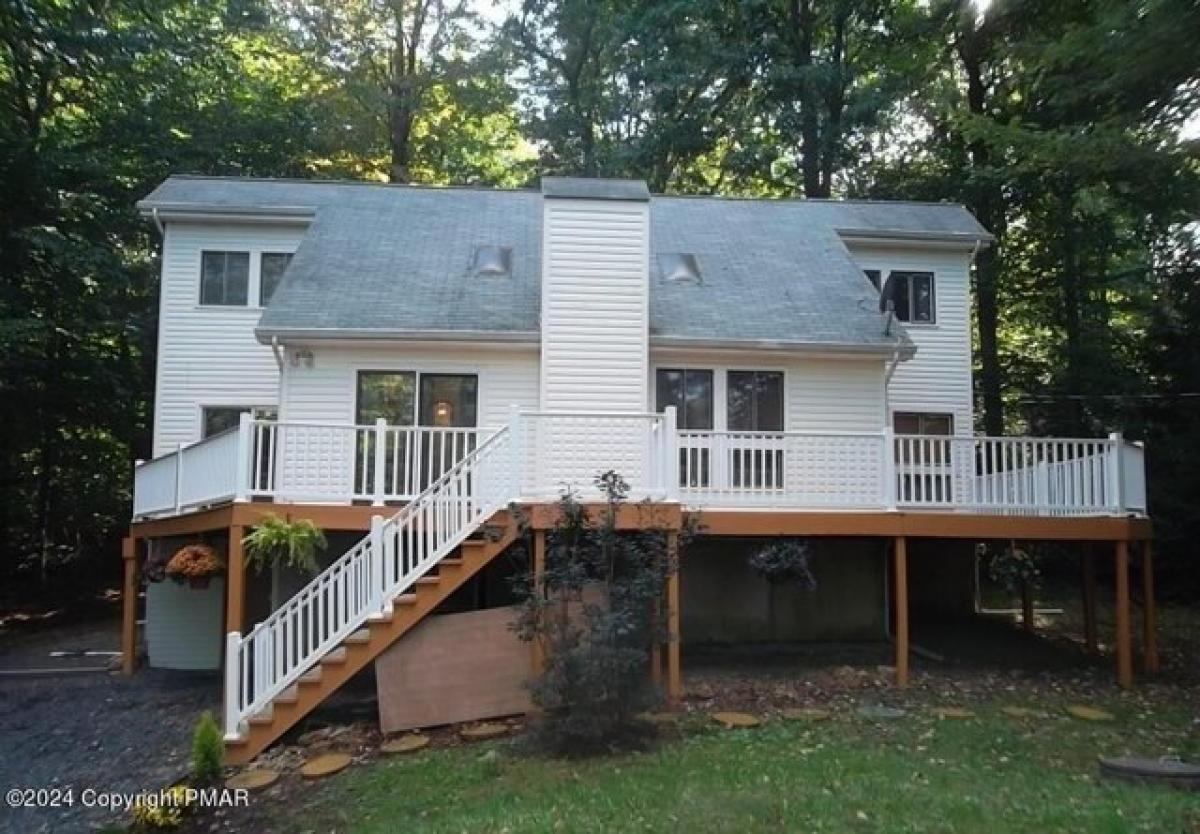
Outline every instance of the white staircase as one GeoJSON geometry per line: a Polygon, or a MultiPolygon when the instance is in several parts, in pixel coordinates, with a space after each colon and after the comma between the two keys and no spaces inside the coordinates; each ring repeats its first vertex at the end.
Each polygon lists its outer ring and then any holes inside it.
{"type": "Polygon", "coordinates": [[[290,699],[297,683],[307,675],[317,675],[320,664],[333,662],[335,653],[356,642],[372,622],[391,621],[394,604],[407,602],[418,583],[494,514],[518,495],[521,469],[510,426],[495,432],[388,520],[376,516],[370,533],[248,634],[228,633],[226,644],[224,730],[227,743],[236,743],[246,737],[250,724],[270,722],[273,704],[290,699]]]}

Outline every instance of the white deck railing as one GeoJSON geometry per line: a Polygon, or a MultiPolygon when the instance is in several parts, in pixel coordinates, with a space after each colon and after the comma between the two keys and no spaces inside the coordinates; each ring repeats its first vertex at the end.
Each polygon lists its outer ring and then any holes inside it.
{"type": "Polygon", "coordinates": [[[687,502],[702,507],[770,507],[856,509],[923,509],[1023,515],[1080,516],[1146,512],[1143,448],[1114,435],[1104,439],[992,438],[893,435],[889,432],[855,433],[684,431],[680,433],[680,474],[682,495],[687,502]]]}
{"type": "MultiPolygon", "coordinates": [[[[1025,515],[1076,516],[1146,512],[1144,449],[1115,435],[1101,439],[941,437],[869,432],[752,432],[675,430],[673,412],[661,414],[525,412],[513,423],[517,492],[511,498],[551,499],[567,488],[590,495],[596,475],[610,469],[625,477],[635,498],[680,499],[693,506],[855,510],[914,509],[1025,515]]],[[[220,502],[268,499],[283,503],[409,502],[494,435],[496,429],[344,425],[259,421],[246,417],[239,427],[136,467],[134,517],[174,514],[220,502]]]]}

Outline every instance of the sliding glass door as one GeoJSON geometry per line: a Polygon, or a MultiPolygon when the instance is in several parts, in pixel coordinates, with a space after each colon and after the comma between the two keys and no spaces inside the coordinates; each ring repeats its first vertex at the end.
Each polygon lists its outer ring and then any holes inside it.
{"type": "MultiPolygon", "coordinates": [[[[477,420],[478,380],[477,375],[421,373],[410,371],[360,371],[357,379],[356,402],[356,424],[371,427],[380,417],[388,423],[384,452],[384,477],[388,493],[410,495],[423,489],[474,449],[477,420]]],[[[360,493],[367,492],[374,479],[374,435],[370,432],[361,432],[356,467],[356,484],[360,493]]]]}

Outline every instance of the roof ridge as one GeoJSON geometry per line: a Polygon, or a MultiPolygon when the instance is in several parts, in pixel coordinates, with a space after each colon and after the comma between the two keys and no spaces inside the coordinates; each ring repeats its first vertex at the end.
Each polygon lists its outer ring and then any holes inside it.
{"type": "MultiPolygon", "coordinates": [[[[534,195],[540,193],[537,187],[511,187],[470,184],[399,183],[342,178],[308,178],[172,173],[166,179],[322,186],[346,186],[390,188],[404,190],[439,191],[468,191],[529,194],[534,195]]],[[[963,202],[953,201],[848,198],[768,197],[719,194],[671,194],[652,192],[651,199],[680,200],[704,200],[795,205],[809,203],[840,205],[919,205],[967,209],[963,202]]],[[[619,181],[618,178],[594,178],[603,181],[619,181]]]]}

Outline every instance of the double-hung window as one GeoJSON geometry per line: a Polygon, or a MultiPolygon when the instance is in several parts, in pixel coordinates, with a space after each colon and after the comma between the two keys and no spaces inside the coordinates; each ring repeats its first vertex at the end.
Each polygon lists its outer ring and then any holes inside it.
{"type": "Polygon", "coordinates": [[[203,251],[201,260],[200,304],[206,306],[247,306],[249,297],[250,257],[249,252],[223,251],[203,251]]]}
{"type": "Polygon", "coordinates": [[[915,271],[892,271],[884,277],[880,269],[868,269],[863,271],[873,285],[882,292],[887,292],[897,319],[903,322],[923,324],[936,324],[936,305],[934,273],[915,271]]]}
{"type": "Polygon", "coordinates": [[[262,252],[260,258],[259,306],[264,307],[268,305],[280,282],[287,267],[291,263],[292,253],[268,252],[262,252]]]}

